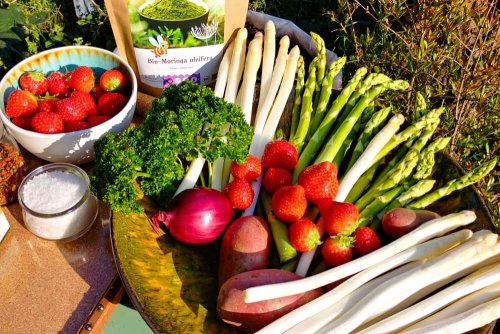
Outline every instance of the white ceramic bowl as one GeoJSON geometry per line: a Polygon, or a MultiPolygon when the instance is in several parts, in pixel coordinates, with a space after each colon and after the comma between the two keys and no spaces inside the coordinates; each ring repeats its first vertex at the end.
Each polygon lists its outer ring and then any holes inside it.
{"type": "Polygon", "coordinates": [[[128,127],[133,117],[137,100],[137,79],[131,67],[121,58],[112,52],[99,48],[87,46],[66,46],[45,51],[32,56],[19,63],[8,72],[0,82],[0,118],[4,125],[20,145],[36,156],[47,161],[80,164],[93,160],[94,154],[93,145],[96,140],[108,133],[119,133],[128,127]],[[81,65],[92,67],[98,76],[105,70],[113,68],[120,68],[126,75],[130,88],[130,97],[128,102],[122,110],[108,121],[88,129],[66,133],[54,134],[43,134],[23,129],[12,123],[5,113],[5,103],[10,93],[15,89],[19,88],[18,79],[25,71],[39,70],[45,73],[58,70],[68,70],[81,65]]]}

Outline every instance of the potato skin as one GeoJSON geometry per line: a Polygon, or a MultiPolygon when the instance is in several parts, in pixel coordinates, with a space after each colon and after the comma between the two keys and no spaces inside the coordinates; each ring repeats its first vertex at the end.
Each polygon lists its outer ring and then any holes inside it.
{"type": "Polygon", "coordinates": [[[384,233],[389,239],[394,240],[413,230],[422,224],[432,219],[438,218],[440,214],[426,210],[414,210],[406,208],[394,208],[385,213],[382,220],[382,225],[384,233]]]}
{"type": "Polygon", "coordinates": [[[251,303],[245,303],[243,292],[246,288],[268,284],[277,283],[301,279],[302,277],[294,273],[279,269],[261,269],[238,274],[230,278],[224,283],[219,292],[217,303],[217,311],[222,320],[246,332],[251,333],[255,332],[282,316],[318,297],[324,293],[321,288],[291,296],[251,303]]]}
{"type": "Polygon", "coordinates": [[[247,271],[268,268],[270,261],[271,239],[271,234],[268,224],[262,218],[255,216],[246,216],[238,219],[231,223],[223,235],[219,259],[219,269],[218,273],[219,287],[231,276],[247,271]]]}

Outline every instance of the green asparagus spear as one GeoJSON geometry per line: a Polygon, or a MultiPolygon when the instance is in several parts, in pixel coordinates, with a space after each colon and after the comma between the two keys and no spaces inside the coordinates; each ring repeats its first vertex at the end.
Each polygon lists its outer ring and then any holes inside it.
{"type": "Polygon", "coordinates": [[[304,90],[301,109],[300,117],[296,132],[291,142],[296,148],[299,153],[303,147],[310,123],[313,106],[313,102],[312,99],[314,94],[316,74],[316,67],[312,67],[307,79],[304,90]]]}
{"type": "Polygon", "coordinates": [[[280,260],[281,263],[284,263],[289,260],[297,256],[297,253],[294,247],[290,243],[287,225],[279,220],[272,212],[271,200],[271,196],[264,191],[261,191],[261,198],[262,202],[271,231],[280,260]]]}
{"type": "MultiPolygon", "coordinates": [[[[408,89],[409,85],[405,80],[395,80],[372,87],[367,93],[361,97],[356,105],[345,120],[335,132],[331,135],[317,158],[316,158],[315,163],[319,163],[325,161],[332,161],[339,150],[343,142],[348,135],[366,107],[374,100],[374,98],[384,91],[389,89],[394,90],[404,90],[408,89]]],[[[296,167],[295,171],[297,171],[296,167]]]]}
{"type": "Polygon", "coordinates": [[[335,126],[334,131],[337,131],[338,127],[340,126],[350,113],[353,108],[354,108],[361,97],[374,86],[380,85],[392,81],[389,77],[384,74],[378,73],[370,73],[360,84],[357,90],[353,94],[347,103],[339,118],[339,120],[335,126]]]}
{"type": "Polygon", "coordinates": [[[419,163],[413,176],[414,179],[419,180],[425,179],[431,175],[435,162],[435,153],[436,153],[444,149],[448,144],[451,138],[449,137],[439,137],[434,141],[427,146],[421,153],[419,159],[419,163]]]}
{"type": "MultiPolygon", "coordinates": [[[[320,97],[320,92],[323,80],[325,75],[326,61],[326,49],[324,41],[321,36],[311,31],[311,36],[314,43],[318,51],[317,58],[318,59],[317,66],[316,81],[315,92],[314,109],[316,110],[320,97]]],[[[332,81],[333,83],[333,78],[332,81]]]]}
{"type": "Polygon", "coordinates": [[[301,55],[298,61],[296,79],[295,94],[292,114],[290,138],[293,138],[297,128],[300,117],[301,106],[302,102],[302,95],[304,91],[305,81],[305,68],[304,59],[301,55]]]}
{"type": "Polygon", "coordinates": [[[332,91],[333,82],[336,76],[341,70],[345,64],[346,60],[346,56],[338,58],[330,64],[328,71],[326,75],[323,79],[321,86],[321,92],[318,96],[319,96],[319,101],[318,101],[313,121],[309,131],[310,135],[314,134],[321,123],[325,114],[329,101],[332,91]]]}
{"type": "Polygon", "coordinates": [[[335,165],[339,167],[339,173],[341,170],[341,165],[346,155],[352,144],[355,137],[359,134],[360,130],[364,128],[366,123],[371,117],[374,111],[374,102],[372,101],[369,106],[365,108],[361,117],[356,123],[353,128],[349,133],[345,140],[343,142],[341,147],[338,152],[333,161],[335,165]]]}
{"type": "Polygon", "coordinates": [[[418,163],[419,151],[412,149],[405,156],[402,161],[395,166],[387,175],[386,179],[380,183],[371,187],[360,199],[356,201],[355,206],[361,211],[377,196],[382,193],[398,185],[403,181],[409,177],[418,163]]]}
{"type": "Polygon", "coordinates": [[[416,92],[415,99],[415,108],[414,119],[419,119],[427,113],[427,104],[424,95],[420,92],[416,92]]]}
{"type": "Polygon", "coordinates": [[[421,197],[431,191],[434,186],[436,182],[435,180],[427,179],[423,179],[414,184],[406,191],[401,194],[395,199],[387,206],[386,210],[391,210],[389,209],[396,208],[405,207],[409,203],[415,199],[421,197]]]}
{"type": "Polygon", "coordinates": [[[432,122],[442,114],[446,110],[443,108],[438,108],[430,111],[424,116],[416,122],[407,127],[407,128],[399,133],[384,147],[382,151],[378,154],[373,163],[377,162],[402,143],[406,141],[420,132],[423,128],[427,126],[429,122],[432,122]]]}
{"type": "Polygon", "coordinates": [[[362,195],[369,186],[373,179],[380,164],[378,161],[377,163],[370,167],[358,180],[354,185],[345,200],[347,202],[351,203],[355,203],[362,195]]]}
{"type": "Polygon", "coordinates": [[[448,181],[444,186],[432,192],[417,200],[410,203],[407,207],[414,209],[422,209],[428,206],[441,198],[446,196],[450,194],[455,191],[462,189],[479,181],[486,176],[496,165],[498,160],[497,156],[467,173],[461,177],[448,181]]]}
{"type": "MultiPolygon", "coordinates": [[[[420,136],[416,138],[413,144],[410,149],[418,152],[422,151],[427,143],[431,138],[437,127],[439,123],[439,119],[431,119],[428,124],[424,129],[424,132],[420,136]]],[[[397,153],[396,155],[384,168],[374,181],[373,185],[375,186],[387,179],[388,174],[400,162],[402,158],[399,158],[397,153]]],[[[398,154],[401,150],[405,151],[405,146],[398,151],[398,154]]]]}
{"type": "Polygon", "coordinates": [[[390,106],[381,109],[373,114],[372,118],[368,121],[357,141],[357,143],[354,149],[350,160],[347,169],[348,171],[361,155],[372,138],[376,134],[387,118],[393,108],[390,106]]]}
{"type": "Polygon", "coordinates": [[[301,170],[310,164],[314,159],[323,142],[333,125],[339,113],[342,109],[349,98],[353,93],[361,80],[367,74],[367,69],[363,67],[357,70],[355,74],[350,80],[334,101],[317,130],[308,141],[303,151],[301,152],[298,163],[297,168],[301,170]]]}
{"type": "Polygon", "coordinates": [[[393,188],[380,195],[376,196],[365,208],[360,211],[358,222],[358,226],[365,226],[371,223],[372,219],[378,214],[386,208],[393,200],[405,190],[405,186],[401,185],[393,188]]]}

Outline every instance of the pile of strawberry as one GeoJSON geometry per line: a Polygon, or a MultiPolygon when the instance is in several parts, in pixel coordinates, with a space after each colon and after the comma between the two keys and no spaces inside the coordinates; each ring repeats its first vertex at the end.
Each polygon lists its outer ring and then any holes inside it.
{"type": "Polygon", "coordinates": [[[79,66],[68,72],[53,71],[47,74],[40,71],[24,72],[19,79],[19,89],[14,90],[8,97],[5,108],[6,115],[10,117],[12,122],[21,128],[47,134],[70,132],[90,128],[106,121],[118,113],[127,103],[130,97],[126,94],[127,82],[125,75],[118,69],[107,70],[98,78],[91,67],[79,66]]]}
{"type": "Polygon", "coordinates": [[[271,202],[272,211],[277,218],[288,225],[290,242],[295,249],[300,252],[307,252],[317,246],[321,246],[321,251],[324,262],[329,266],[336,266],[349,261],[356,256],[362,256],[380,247],[382,243],[374,230],[369,227],[358,227],[359,212],[353,204],[334,201],[338,188],[337,169],[334,163],[324,162],[304,168],[299,175],[297,184],[293,184],[292,172],[297,163],[298,153],[295,147],[286,140],[275,140],[266,145],[261,162],[255,156],[249,156],[246,163],[242,165],[233,164],[232,170],[235,180],[227,186],[225,192],[232,203],[244,204],[241,208],[247,208],[253,200],[253,192],[249,183],[256,179],[264,171],[262,183],[263,188],[272,195],[271,202]],[[318,211],[327,238],[321,238],[322,233],[313,221],[316,217],[318,211]]]}

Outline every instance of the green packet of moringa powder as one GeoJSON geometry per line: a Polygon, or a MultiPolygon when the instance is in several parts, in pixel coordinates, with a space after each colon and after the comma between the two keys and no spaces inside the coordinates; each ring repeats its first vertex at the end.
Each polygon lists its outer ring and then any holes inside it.
{"type": "Polygon", "coordinates": [[[118,52],[136,71],[140,90],[154,96],[159,95],[164,88],[172,84],[177,84],[184,80],[189,80],[204,85],[210,84],[215,81],[219,64],[223,54],[224,47],[235,30],[244,26],[249,1],[234,0],[106,0],[106,9],[108,13],[117,45],[118,52]]]}

